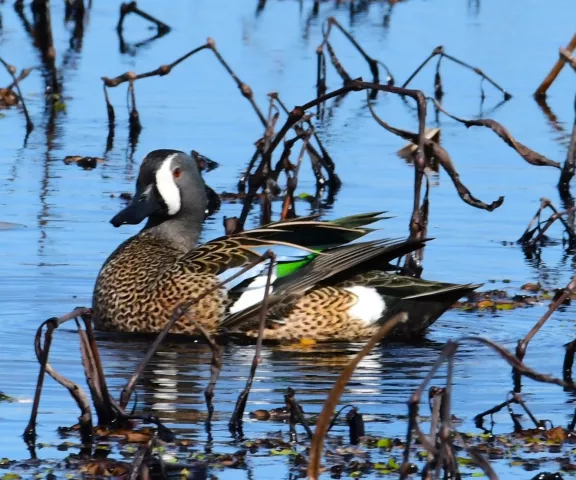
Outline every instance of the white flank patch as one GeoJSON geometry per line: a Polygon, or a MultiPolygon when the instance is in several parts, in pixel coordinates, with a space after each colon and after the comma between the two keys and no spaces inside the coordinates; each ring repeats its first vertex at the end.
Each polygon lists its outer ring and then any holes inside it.
{"type": "Polygon", "coordinates": [[[352,286],[354,287],[344,288],[358,297],[358,301],[347,311],[350,316],[363,322],[368,326],[370,326],[377,322],[382,316],[386,308],[385,302],[375,288],[360,286],[352,286]]]}
{"type": "Polygon", "coordinates": [[[156,173],[156,184],[159,192],[167,206],[169,215],[174,215],[181,209],[181,199],[180,192],[175,182],[172,174],[171,165],[173,158],[178,154],[172,154],[165,159],[161,167],[156,173]]]}
{"type": "MultiPolygon", "coordinates": [[[[266,270],[266,274],[256,277],[244,290],[244,291],[235,303],[230,307],[230,313],[236,313],[261,301],[264,297],[267,281],[267,268],[266,270]]],[[[271,276],[271,283],[275,281],[277,277],[274,271],[271,276]]],[[[273,291],[272,284],[269,290],[270,295],[273,291]]]]}

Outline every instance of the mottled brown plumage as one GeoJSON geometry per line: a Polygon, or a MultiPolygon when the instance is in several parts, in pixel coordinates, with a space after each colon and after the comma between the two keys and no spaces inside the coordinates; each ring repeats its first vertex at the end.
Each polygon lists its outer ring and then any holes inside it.
{"type": "Polygon", "coordinates": [[[231,269],[243,267],[257,259],[261,250],[279,245],[287,245],[321,253],[307,256],[297,267],[273,280],[264,338],[275,340],[295,340],[310,338],[319,341],[359,340],[371,336],[385,319],[399,311],[408,311],[408,322],[402,327],[406,334],[424,331],[453,301],[478,286],[444,284],[409,278],[387,272],[392,260],[422,247],[424,242],[379,240],[361,243],[349,243],[371,231],[365,226],[381,219],[380,212],[361,214],[323,223],[311,217],[275,223],[242,233],[224,237],[196,246],[206,206],[205,188],[195,162],[184,153],[171,150],[158,150],[147,155],[142,164],[133,201],[110,221],[116,226],[148,220],[142,231],[119,246],[105,262],[97,278],[93,299],[95,328],[111,331],[150,333],[162,330],[177,305],[197,298],[209,289],[216,288],[212,293],[191,305],[187,313],[173,326],[172,333],[197,334],[192,318],[211,332],[225,331],[255,337],[261,298],[245,298],[256,283],[249,279],[233,287],[220,286],[220,275],[231,269]]]}
{"type": "MultiPolygon", "coordinates": [[[[174,308],[183,301],[197,297],[206,289],[217,285],[220,280],[201,263],[178,261],[185,257],[185,253],[156,238],[150,232],[144,232],[123,243],[106,262],[99,274],[94,293],[93,308],[96,327],[101,330],[145,333],[161,331],[174,308]]],[[[220,290],[192,305],[189,310],[190,315],[209,330],[215,330],[224,314],[228,305],[225,288],[220,290]]],[[[192,333],[195,327],[189,318],[182,318],[173,328],[172,333],[192,333]]]]}
{"type": "MultiPolygon", "coordinates": [[[[364,322],[350,316],[349,309],[355,305],[358,300],[357,296],[343,288],[331,287],[321,287],[313,289],[287,308],[280,308],[270,314],[267,326],[264,331],[264,338],[269,340],[286,341],[298,341],[302,339],[311,339],[319,342],[334,341],[352,341],[370,338],[379,328],[379,324],[367,327],[364,322]],[[274,317],[281,317],[280,321],[274,321],[274,317]]],[[[244,331],[246,335],[257,339],[258,331],[253,329],[244,331]]]]}

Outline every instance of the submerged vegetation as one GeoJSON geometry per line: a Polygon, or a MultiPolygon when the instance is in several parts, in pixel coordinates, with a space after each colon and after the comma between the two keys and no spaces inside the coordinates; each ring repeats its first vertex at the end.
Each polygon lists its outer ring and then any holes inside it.
{"type": "MultiPolygon", "coordinates": [[[[534,326],[525,334],[518,332],[515,352],[490,338],[463,335],[447,342],[415,391],[406,393],[405,437],[366,435],[364,414],[356,405],[342,405],[340,400],[358,365],[403,320],[399,314],[388,320],[342,369],[318,415],[309,413],[307,403],[287,382],[282,407],[251,410],[247,403],[263,350],[261,327],[245,388],[241,391],[229,421],[231,440],[225,452],[212,447],[213,418],[219,415],[217,389],[222,363],[222,347],[231,339],[215,336],[196,325],[211,353],[210,378],[204,389],[206,408],[196,421],[205,423],[206,442],[183,438],[158,415],[141,409],[136,394],[140,378],[172,327],[196,300],[182,298],[165,328],[154,340],[121,391],[111,391],[93,328],[90,308],[78,307],[71,312],[42,322],[33,341],[40,369],[25,439],[32,460],[0,459],[0,479],[84,477],[151,478],[209,478],[231,469],[248,470],[252,458],[283,458],[294,478],[389,476],[403,478],[460,478],[465,476],[498,478],[492,463],[504,460],[509,467],[534,472],[525,478],[551,479],[573,474],[576,412],[566,411],[573,419],[564,427],[532,413],[529,399],[522,395],[524,378],[557,386],[560,391],[575,392],[572,373],[576,341],[568,337],[562,371],[548,375],[546,365],[529,368],[530,343],[554,313],[576,298],[576,276],[567,284],[548,288],[533,282],[524,283],[520,293],[507,291],[505,278],[502,288],[474,292],[451,306],[469,314],[505,315],[524,307],[534,326]],[[479,432],[463,432],[452,403],[454,362],[458,349],[469,344],[497,353],[511,373],[511,384],[501,386],[505,401],[487,409],[480,407],[474,420],[479,432]],[[78,424],[59,427],[60,443],[43,444],[35,431],[42,417],[41,400],[46,373],[68,391],[79,409],[78,424]],[[87,390],[55,369],[48,359],[52,342],[59,341],[58,328],[69,321],[76,324],[87,390]],[[487,421],[499,411],[508,411],[513,429],[507,433],[494,434],[487,421]],[[244,435],[243,423],[248,418],[271,426],[268,434],[256,437],[244,435]],[[61,459],[37,460],[39,450],[52,447],[67,454],[61,459]],[[529,307],[548,302],[548,311],[538,320],[529,307]],[[436,373],[445,366],[448,372],[442,387],[433,383],[436,373]],[[330,435],[334,425],[347,426],[348,437],[330,435]],[[541,470],[552,463],[558,467],[552,473],[541,470]],[[421,413],[422,396],[428,403],[421,413]],[[423,423],[431,425],[425,433],[423,423]]],[[[143,72],[127,72],[101,78],[108,125],[102,157],[74,151],[63,162],[97,172],[114,146],[118,124],[109,90],[127,84],[129,156],[134,154],[146,121],[146,110],[137,108],[137,86],[142,82],[161,82],[165,75],[178,75],[178,66],[201,54],[212,54],[249,104],[262,126],[261,137],[246,139],[255,151],[240,174],[235,192],[219,192],[207,186],[210,217],[225,204],[241,204],[239,216],[224,218],[224,235],[243,233],[251,211],[258,207],[260,224],[297,218],[301,209],[310,207],[319,215],[334,202],[347,179],[338,174],[338,152],[330,152],[317,126],[334,114],[330,102],[342,102],[348,95],[360,96],[376,124],[409,144],[397,153],[413,167],[414,181],[406,195],[414,200],[408,224],[409,240],[419,242],[429,237],[429,219],[434,203],[429,174],[443,170],[449,177],[459,198],[472,208],[492,212],[503,205],[504,195],[485,201],[475,196],[458,173],[458,163],[441,144],[441,129],[429,129],[430,118],[444,116],[466,127],[483,127],[499,138],[532,169],[557,169],[561,209],[546,197],[516,242],[527,257],[536,258],[555,241],[546,234],[555,222],[563,227],[562,247],[573,254],[576,243],[575,205],[569,185],[576,170],[576,118],[565,158],[550,159],[530,147],[522,132],[511,133],[503,124],[487,117],[464,119],[442,106],[446,62],[471,71],[479,80],[479,98],[483,103],[487,88],[502,98],[498,108],[514,97],[504,86],[505,79],[495,80],[478,66],[451,55],[449,47],[437,46],[404,81],[393,74],[392,60],[385,64],[364,48],[353,34],[328,12],[328,4],[346,4],[352,18],[375,2],[309,1],[310,17],[322,24],[322,40],[316,49],[315,79],[316,98],[303,97],[292,109],[277,91],[268,94],[268,105],[261,107],[251,87],[242,81],[214,38],[179,55],[166,51],[167,63],[143,72]],[[416,116],[411,131],[382,119],[385,112],[377,112],[377,99],[387,95],[398,96],[416,116]],[[371,79],[359,78],[345,66],[334,43],[334,35],[341,35],[367,64],[371,79]],[[431,61],[436,61],[432,94],[409,87],[431,61]],[[316,183],[315,195],[297,192],[300,175],[308,161],[316,183]],[[340,80],[339,88],[328,89],[328,74],[340,80]],[[281,205],[277,218],[273,213],[273,202],[281,205]]],[[[18,0],[13,3],[42,65],[33,68],[13,67],[9,62],[20,62],[17,52],[3,51],[0,60],[8,74],[9,86],[0,89],[0,109],[20,109],[25,119],[24,148],[35,126],[20,85],[38,70],[44,82],[46,143],[53,137],[57,117],[66,110],[64,86],[69,58],[59,58],[54,47],[50,0],[33,0],[29,6],[18,0]]],[[[117,29],[121,53],[134,51],[171,32],[171,27],[131,2],[121,5],[117,29]],[[145,18],[156,30],[154,36],[138,44],[128,44],[123,37],[124,26],[133,14],[145,18]]],[[[79,53],[92,2],[65,1],[66,19],[71,25],[70,52],[79,53]]],[[[576,69],[576,34],[561,52],[557,63],[541,85],[534,85],[536,101],[545,104],[546,93],[565,64],[576,69]]],[[[407,255],[397,267],[405,275],[420,277],[425,265],[423,248],[407,255]]],[[[191,152],[204,176],[219,164],[195,150],[191,152]]],[[[321,351],[322,346],[304,338],[300,343],[282,346],[300,351],[321,351]]],[[[269,253],[257,260],[269,263],[267,290],[275,256],[269,253]]],[[[271,0],[258,0],[255,15],[263,14],[271,0]]],[[[0,402],[14,402],[7,392],[0,394],[0,402]]],[[[263,326],[267,305],[266,296],[260,318],[263,326]]],[[[121,200],[130,200],[132,194],[120,193],[121,200]]],[[[386,3],[390,15],[396,1],[386,3]]]]}

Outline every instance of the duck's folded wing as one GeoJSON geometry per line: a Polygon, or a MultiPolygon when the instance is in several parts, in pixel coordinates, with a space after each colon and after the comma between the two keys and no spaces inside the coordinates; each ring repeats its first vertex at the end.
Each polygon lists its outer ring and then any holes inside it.
{"type": "MultiPolygon", "coordinates": [[[[318,255],[314,260],[291,274],[276,280],[273,284],[273,289],[268,300],[268,305],[272,316],[275,309],[284,309],[295,302],[310,289],[329,280],[347,270],[363,266],[365,269],[368,262],[379,261],[387,262],[423,247],[426,240],[422,241],[390,240],[379,240],[370,242],[361,242],[324,251],[322,255],[318,255]]],[[[222,328],[229,330],[253,324],[257,319],[262,304],[262,300],[246,308],[227,316],[222,323],[222,328]]]]}
{"type": "Polygon", "coordinates": [[[312,217],[301,218],[268,224],[262,227],[214,239],[192,250],[179,259],[177,268],[187,268],[193,271],[209,272],[218,275],[228,269],[243,267],[258,259],[260,255],[255,249],[277,246],[281,245],[316,253],[325,249],[342,245],[354,241],[372,231],[364,226],[382,219],[381,212],[371,212],[342,218],[326,222],[316,220],[312,217]]]}
{"type": "Polygon", "coordinates": [[[456,294],[464,295],[480,287],[482,284],[457,284],[433,281],[401,275],[389,273],[382,271],[373,270],[368,272],[358,274],[344,281],[338,283],[337,286],[344,287],[359,285],[375,288],[380,294],[401,299],[426,299],[430,297],[441,298],[444,296],[451,297],[456,294]]]}

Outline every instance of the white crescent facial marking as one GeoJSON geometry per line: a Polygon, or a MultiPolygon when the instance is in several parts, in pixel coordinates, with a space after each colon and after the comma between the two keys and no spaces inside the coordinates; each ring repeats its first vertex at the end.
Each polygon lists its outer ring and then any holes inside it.
{"type": "Polygon", "coordinates": [[[386,305],[384,300],[375,288],[362,286],[352,286],[344,289],[357,296],[357,302],[347,310],[350,316],[363,322],[368,326],[375,324],[383,315],[386,309],[386,305]]]}
{"type": "Polygon", "coordinates": [[[156,173],[156,185],[161,196],[167,206],[169,215],[175,215],[181,209],[181,199],[180,192],[174,180],[171,167],[173,158],[177,156],[177,154],[172,154],[166,158],[156,173]]]}
{"type": "MultiPolygon", "coordinates": [[[[229,312],[234,313],[238,312],[255,304],[263,300],[265,292],[267,280],[267,273],[259,276],[258,276],[248,285],[235,303],[230,308],[229,312]]],[[[277,276],[274,271],[271,276],[271,284],[276,280],[277,276]]],[[[272,294],[273,288],[270,284],[269,294],[272,294]]]]}

